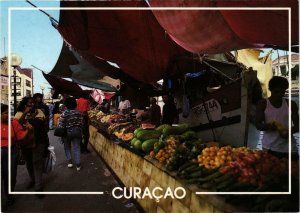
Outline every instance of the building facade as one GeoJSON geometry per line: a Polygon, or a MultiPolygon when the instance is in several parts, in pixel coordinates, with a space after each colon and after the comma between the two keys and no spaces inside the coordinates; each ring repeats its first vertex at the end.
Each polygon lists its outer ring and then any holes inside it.
{"type": "MultiPolygon", "coordinates": [[[[283,55],[285,56],[281,56],[273,60],[272,65],[273,75],[276,76],[288,76],[288,72],[289,68],[288,65],[289,67],[288,55],[283,55]]],[[[295,67],[298,63],[299,66],[299,54],[292,54],[291,57],[291,69],[295,67]]]]}
{"type": "MultiPolygon", "coordinates": [[[[28,96],[32,96],[33,92],[33,76],[32,69],[28,68],[24,68],[18,67],[16,69],[16,86],[17,102],[19,103],[23,97],[28,96]]],[[[11,77],[11,103],[13,103],[14,95],[14,90],[13,85],[14,79],[15,78],[11,77]]]]}
{"type": "Polygon", "coordinates": [[[9,79],[8,74],[7,63],[7,59],[5,58],[1,58],[1,83],[0,81],[1,87],[1,103],[6,104],[8,104],[8,95],[9,97],[8,85],[9,79]]]}
{"type": "MultiPolygon", "coordinates": [[[[15,67],[16,75],[16,93],[17,103],[19,103],[24,96],[32,96],[33,92],[33,74],[32,69],[28,68],[15,67]]],[[[1,103],[9,104],[9,96],[11,96],[10,103],[12,105],[13,105],[14,97],[14,80],[13,73],[14,69],[12,66],[9,71],[7,64],[8,63],[6,58],[2,58],[1,61],[1,103]],[[10,79],[11,84],[10,85],[11,87],[10,91],[8,85],[10,79]]]]}

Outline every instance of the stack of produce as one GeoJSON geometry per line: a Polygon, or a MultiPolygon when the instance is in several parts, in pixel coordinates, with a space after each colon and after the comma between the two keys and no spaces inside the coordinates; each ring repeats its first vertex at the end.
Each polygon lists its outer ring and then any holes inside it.
{"type": "MultiPolygon", "coordinates": [[[[155,129],[145,129],[139,128],[134,131],[135,138],[131,141],[131,145],[136,149],[144,152],[148,154],[155,149],[155,154],[157,154],[159,150],[164,148],[166,144],[166,149],[159,154],[163,154],[164,151],[168,152],[168,154],[165,153],[163,156],[165,156],[164,158],[160,157],[160,162],[165,162],[167,155],[169,159],[171,157],[170,153],[174,151],[175,153],[175,147],[173,147],[173,144],[167,144],[170,143],[174,143],[171,141],[178,140],[182,140],[189,139],[197,134],[192,131],[188,131],[190,127],[186,124],[182,124],[177,126],[171,126],[167,124],[163,124],[155,129]],[[179,135],[177,137],[169,138],[170,135],[179,135]]],[[[151,155],[153,156],[153,152],[151,155]]]]}
{"type": "Polygon", "coordinates": [[[203,144],[201,140],[196,137],[196,132],[189,130],[189,126],[186,124],[181,124],[177,126],[172,126],[165,124],[156,128],[156,132],[157,131],[161,132],[161,136],[160,141],[155,143],[153,151],[149,152],[151,157],[166,165],[166,168],[171,171],[173,171],[177,169],[188,160],[193,159],[199,154],[201,153],[203,147],[199,144],[203,144]]]}
{"type": "Polygon", "coordinates": [[[175,138],[171,136],[166,139],[166,140],[163,147],[156,153],[153,151],[150,152],[150,156],[156,159],[161,163],[164,163],[168,161],[172,157],[175,152],[178,142],[175,138]]]}
{"type": "Polygon", "coordinates": [[[125,120],[126,118],[125,116],[117,114],[109,114],[111,115],[106,115],[101,118],[101,122],[106,124],[110,125],[114,123],[118,122],[118,120],[125,120]]]}
{"type": "MultiPolygon", "coordinates": [[[[288,163],[287,159],[280,159],[265,152],[258,150],[251,150],[245,147],[234,148],[229,146],[219,147],[214,146],[203,148],[202,152],[196,159],[187,161],[183,165],[179,167],[177,174],[179,177],[185,179],[188,184],[196,184],[200,187],[212,191],[285,191],[287,185],[288,163]]],[[[299,171],[296,167],[294,162],[292,165],[292,173],[299,171]]]]}
{"type": "Polygon", "coordinates": [[[121,130],[117,131],[114,132],[114,134],[117,138],[126,142],[127,142],[131,141],[134,137],[134,134],[132,132],[128,132],[127,133],[126,128],[122,128],[121,130]]]}
{"type": "Polygon", "coordinates": [[[131,145],[136,149],[143,152],[148,153],[154,149],[154,144],[159,141],[159,140],[161,133],[155,130],[152,130],[139,128],[134,131],[134,137],[131,141],[131,145]]]}
{"type": "Polygon", "coordinates": [[[235,148],[233,148],[229,146],[225,146],[220,148],[216,146],[212,146],[210,147],[204,148],[201,155],[198,155],[198,160],[199,164],[204,166],[205,168],[209,169],[213,169],[218,168],[228,162],[230,162],[240,153],[246,153],[250,152],[250,149],[245,147],[235,148]]]}
{"type": "Polygon", "coordinates": [[[234,161],[227,163],[220,168],[220,172],[230,174],[238,178],[239,182],[253,184],[251,185],[256,185],[260,186],[267,185],[270,183],[280,183],[287,181],[288,169],[288,161],[284,158],[280,159],[274,156],[260,150],[250,150],[246,153],[238,152],[234,157],[234,161]]]}

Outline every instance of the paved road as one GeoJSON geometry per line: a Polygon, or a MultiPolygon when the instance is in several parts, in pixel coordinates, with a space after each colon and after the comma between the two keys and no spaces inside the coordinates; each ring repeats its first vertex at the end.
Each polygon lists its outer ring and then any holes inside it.
{"type": "MultiPolygon", "coordinates": [[[[57,159],[56,163],[55,170],[48,174],[45,174],[43,178],[45,184],[44,189],[45,192],[96,192],[103,191],[104,195],[51,195],[47,194],[44,198],[39,198],[34,195],[15,195],[15,204],[11,206],[4,212],[36,212],[40,213],[53,212],[57,213],[61,212],[72,213],[97,213],[105,213],[137,213],[142,211],[137,205],[126,199],[114,199],[111,194],[113,188],[120,185],[97,154],[96,154],[90,146],[91,154],[82,154],[82,170],[77,172],[75,168],[71,169],[67,167],[67,162],[64,155],[63,149],[63,145],[59,142],[59,138],[53,136],[53,131],[49,131],[50,144],[54,146],[57,159]]],[[[19,166],[17,180],[16,191],[24,192],[28,192],[30,191],[25,189],[29,181],[29,177],[25,166],[19,166]]]]}

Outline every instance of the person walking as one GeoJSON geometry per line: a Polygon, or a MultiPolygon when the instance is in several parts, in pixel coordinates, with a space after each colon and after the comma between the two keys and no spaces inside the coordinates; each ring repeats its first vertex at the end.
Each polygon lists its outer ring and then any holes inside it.
{"type": "MultiPolygon", "coordinates": [[[[14,118],[18,120],[21,125],[27,125],[29,124],[33,126],[34,134],[34,142],[33,146],[26,147],[22,147],[22,152],[25,158],[26,164],[27,169],[31,180],[27,188],[29,189],[34,186],[35,191],[39,192],[43,191],[42,173],[43,173],[45,156],[47,156],[49,143],[48,136],[47,131],[48,133],[48,123],[44,114],[40,109],[35,109],[35,100],[31,97],[24,97],[21,101],[17,109],[17,113],[16,113],[14,118]]],[[[38,197],[43,197],[42,195],[38,195],[38,197]]]]}
{"type": "Polygon", "coordinates": [[[32,128],[32,125],[27,125],[24,129],[16,119],[12,120],[11,124],[11,128],[9,128],[8,121],[8,105],[4,104],[1,104],[1,187],[2,185],[1,196],[2,210],[6,208],[6,206],[12,205],[14,202],[14,196],[8,193],[9,185],[8,166],[8,151],[10,145],[11,157],[10,167],[11,175],[11,191],[14,191],[16,181],[18,158],[18,153],[17,141],[24,139],[28,133],[28,129],[32,128]],[[9,130],[11,133],[11,144],[9,144],[9,130]],[[4,202],[4,198],[7,200],[4,202]]]}
{"type": "Polygon", "coordinates": [[[67,97],[65,101],[66,110],[63,111],[60,117],[59,126],[59,127],[66,128],[67,134],[67,136],[62,138],[64,143],[64,147],[65,153],[68,163],[68,168],[73,168],[73,164],[71,150],[71,145],[73,146],[74,154],[74,159],[76,166],[77,171],[81,170],[81,161],[80,157],[81,153],[80,151],[81,147],[82,137],[83,115],[76,109],[77,106],[76,99],[71,97],[67,97]]]}
{"type": "Polygon", "coordinates": [[[49,129],[52,130],[53,128],[53,123],[54,117],[52,116],[54,116],[53,112],[54,108],[54,103],[52,102],[50,102],[49,106],[48,104],[49,116],[49,129]]]}
{"type": "Polygon", "coordinates": [[[50,115],[49,108],[43,101],[43,96],[44,98],[43,94],[39,93],[35,93],[33,96],[33,98],[35,102],[35,108],[38,109],[39,109],[44,113],[46,120],[45,124],[47,124],[46,129],[48,129],[49,132],[49,125],[50,115]]]}
{"type": "Polygon", "coordinates": [[[61,115],[59,108],[60,102],[58,101],[57,100],[54,104],[53,113],[52,111],[53,117],[53,123],[54,127],[57,127],[59,123],[60,113],[61,115]]]}
{"type": "MultiPolygon", "coordinates": [[[[286,90],[288,89],[289,84],[287,79],[283,77],[275,76],[269,81],[269,90],[271,91],[271,95],[269,98],[260,100],[257,105],[256,112],[256,128],[261,131],[264,131],[262,142],[263,149],[269,153],[281,158],[284,157],[288,158],[289,152],[289,143],[288,139],[289,133],[289,115],[289,111],[288,100],[283,98],[286,90]]],[[[295,102],[291,100],[291,106],[292,130],[291,134],[299,131],[299,121],[298,108],[295,102]]],[[[292,135],[291,146],[291,151],[292,159],[299,159],[298,152],[295,140],[292,135]]]]}
{"type": "Polygon", "coordinates": [[[90,153],[89,149],[88,151],[89,135],[89,122],[88,111],[90,110],[89,101],[82,96],[80,98],[76,100],[77,104],[77,110],[82,113],[84,122],[83,125],[83,129],[82,127],[83,133],[83,140],[81,144],[81,153],[90,153]]]}

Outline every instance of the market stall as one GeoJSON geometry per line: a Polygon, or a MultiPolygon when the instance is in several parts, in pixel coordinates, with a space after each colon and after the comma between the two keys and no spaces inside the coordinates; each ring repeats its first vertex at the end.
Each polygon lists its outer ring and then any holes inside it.
{"type": "MultiPolygon", "coordinates": [[[[254,193],[267,192],[288,192],[288,159],[279,159],[260,150],[254,150],[244,147],[235,147],[215,142],[204,142],[191,130],[187,124],[183,124],[176,126],[162,125],[156,128],[143,128],[124,116],[116,115],[106,115],[100,112],[91,112],[89,114],[91,119],[90,132],[90,143],[128,189],[139,187],[143,190],[149,189],[151,191],[158,187],[164,190],[170,188],[175,190],[179,187],[183,188],[186,193],[183,199],[178,199],[171,197],[162,198],[157,200],[153,197],[135,198],[147,212],[226,212],[249,211],[279,211],[294,210],[298,205],[296,201],[298,194],[293,191],[292,195],[211,195],[196,194],[196,192],[213,192],[218,193],[239,192],[250,192],[254,193]]],[[[292,163],[292,179],[294,185],[299,179],[297,169],[297,163],[292,163]]],[[[297,189],[297,184],[293,186],[293,190],[297,189]]]]}
{"type": "MultiPolygon", "coordinates": [[[[287,11],[240,10],[217,10],[219,6],[230,6],[229,3],[214,2],[174,1],[171,6],[182,7],[216,7],[216,10],[150,10],[157,6],[167,6],[170,2],[166,3],[158,1],[144,2],[125,1],[109,2],[71,2],[61,1],[61,7],[132,7],[132,10],[62,10],[57,29],[68,43],[72,46],[72,56],[81,56],[98,77],[105,75],[122,80],[121,88],[117,88],[118,92],[126,97],[133,97],[131,102],[135,109],[147,103],[134,103],[141,97],[147,99],[157,95],[149,94],[146,85],[153,87],[156,81],[163,79],[163,93],[175,96],[180,116],[178,126],[163,125],[156,127],[142,124],[131,115],[105,114],[100,111],[90,111],[90,143],[127,188],[138,187],[152,190],[157,187],[174,189],[181,187],[187,192],[183,199],[166,198],[159,201],[149,198],[134,197],[147,212],[182,212],[293,211],[299,206],[298,186],[299,180],[297,163],[292,164],[292,179],[288,179],[290,166],[287,159],[279,159],[260,150],[254,150],[247,147],[247,134],[249,122],[250,106],[253,102],[254,84],[258,81],[255,72],[245,74],[249,67],[238,63],[228,52],[244,48],[279,47],[288,47],[287,11]],[[258,193],[263,192],[276,192],[280,193],[289,191],[289,181],[292,181],[293,191],[292,195],[206,195],[199,195],[195,192],[206,192],[219,193],[242,192],[258,193]],[[110,62],[116,63],[119,68],[112,68],[110,62]],[[125,89],[137,91],[125,93],[125,89]],[[262,27],[269,30],[261,31],[262,27]],[[254,11],[255,17],[250,14],[254,11]]],[[[291,44],[297,44],[298,22],[292,18],[291,44]]],[[[293,8],[291,15],[295,17],[298,13],[295,7],[297,3],[293,1],[287,4],[280,1],[273,6],[285,5],[293,8]]],[[[73,62],[69,62],[66,69],[75,81],[73,62]]],[[[267,5],[253,0],[249,5],[258,7],[267,5]]],[[[231,6],[249,6],[238,1],[231,6]]],[[[91,80],[96,80],[91,78],[85,83],[91,85],[91,80]]],[[[90,74],[83,69],[82,75],[90,74]]]]}

